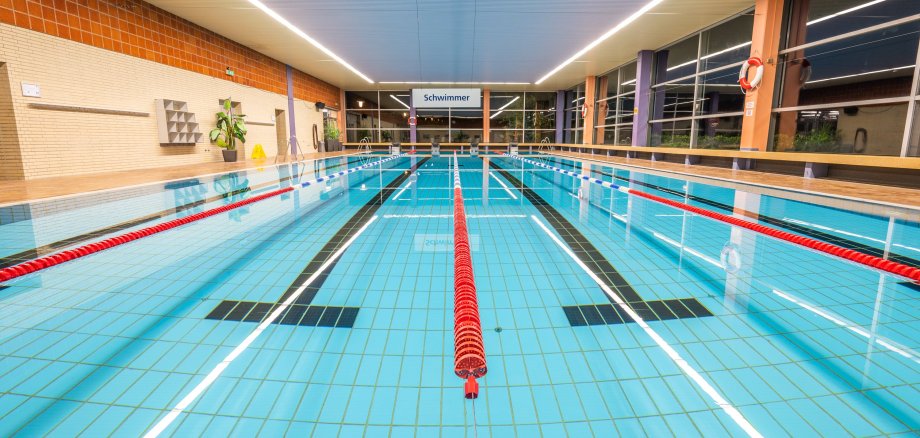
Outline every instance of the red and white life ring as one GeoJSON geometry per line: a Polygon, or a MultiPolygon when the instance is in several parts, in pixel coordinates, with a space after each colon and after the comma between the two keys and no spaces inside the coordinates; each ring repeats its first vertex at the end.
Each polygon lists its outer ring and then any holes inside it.
{"type": "Polygon", "coordinates": [[[582,109],[581,112],[582,118],[586,118],[588,109],[586,105],[582,105],[582,109]]]}
{"type": "Polygon", "coordinates": [[[757,57],[751,57],[743,63],[740,70],[738,83],[744,91],[749,91],[758,87],[763,78],[764,70],[763,61],[757,57]],[[749,68],[756,67],[756,71],[753,80],[748,81],[747,77],[749,68]]]}

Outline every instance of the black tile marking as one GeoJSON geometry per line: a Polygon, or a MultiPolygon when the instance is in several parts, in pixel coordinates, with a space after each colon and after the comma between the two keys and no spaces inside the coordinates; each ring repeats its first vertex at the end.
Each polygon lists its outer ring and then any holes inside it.
{"type": "Polygon", "coordinates": [[[920,283],[917,283],[909,281],[905,281],[903,282],[898,282],[897,284],[901,285],[914,290],[920,292],[920,283]]]}
{"type": "MultiPolygon", "coordinates": [[[[274,324],[318,327],[330,327],[351,328],[360,309],[356,307],[316,306],[309,306],[292,304],[281,318],[275,321],[274,324]]],[[[229,321],[260,322],[275,309],[276,304],[269,303],[242,302],[225,300],[216,307],[206,319],[229,321]],[[251,309],[246,317],[240,319],[232,312],[219,313],[220,310],[238,308],[251,309]]]]}
{"type": "MultiPolygon", "coordinates": [[[[780,219],[758,213],[754,219],[775,226],[848,249],[854,250],[878,257],[884,258],[884,249],[875,247],[780,219]]],[[[694,195],[688,195],[682,192],[665,187],[612,174],[591,168],[592,173],[608,177],[657,190],[661,192],[687,199],[725,211],[730,213],[734,211],[734,206],[694,195]]],[[[899,254],[890,252],[887,259],[889,260],[913,267],[920,268],[920,260],[899,254]]],[[[574,165],[551,159],[547,159],[557,166],[564,166],[575,169],[574,165]]]]}
{"type": "Polygon", "coordinates": [[[344,307],[342,311],[336,324],[336,327],[346,327],[350,328],[353,327],[355,321],[358,313],[360,309],[356,307],[344,307]]]}
{"type": "MultiPolygon", "coordinates": [[[[41,246],[0,258],[0,269],[18,264],[56,252],[63,248],[97,239],[107,235],[132,228],[201,206],[205,204],[236,195],[249,191],[257,192],[277,188],[276,185],[291,180],[294,176],[288,176],[275,181],[271,181],[256,185],[217,195],[204,199],[190,202],[179,206],[99,229],[64,239],[41,246]]],[[[327,171],[343,166],[354,164],[357,160],[344,164],[340,164],[326,168],[327,171]]],[[[27,215],[15,221],[28,219],[32,216],[27,215]]]]}
{"type": "Polygon", "coordinates": [[[240,321],[244,319],[251,309],[255,306],[256,302],[247,302],[243,301],[238,303],[229,313],[227,313],[223,319],[228,320],[236,321],[240,321]]]}
{"type": "MultiPolygon", "coordinates": [[[[591,305],[563,306],[563,310],[571,326],[602,325],[610,325],[635,323],[617,304],[597,304],[591,305]],[[595,315],[604,317],[595,317],[595,315]]],[[[705,314],[697,315],[691,313],[679,303],[683,300],[660,300],[643,302],[648,305],[643,312],[648,315],[642,317],[646,322],[711,316],[713,315],[700,304],[700,308],[705,310],[705,314]],[[675,305],[683,309],[678,311],[671,311],[675,305]],[[651,308],[657,311],[649,314],[651,308]]],[[[699,301],[691,300],[697,303],[699,301]]]]}
{"type": "Polygon", "coordinates": [[[360,308],[353,307],[317,306],[311,304],[341,257],[333,260],[325,270],[319,272],[321,267],[330,260],[334,253],[358,231],[377,211],[384,202],[419,168],[430,158],[425,157],[407,172],[402,172],[376,194],[349,219],[326,243],[288,287],[276,303],[251,303],[255,306],[248,315],[243,315],[235,310],[243,303],[237,304],[230,313],[225,312],[222,318],[220,309],[225,309],[233,301],[222,301],[205,319],[250,322],[261,322],[270,312],[296,292],[310,277],[316,275],[316,279],[304,290],[275,323],[286,325],[352,328],[360,308]]]}
{"type": "Polygon", "coordinates": [[[563,310],[567,317],[571,326],[586,326],[587,324],[579,306],[563,306],[563,310]]]}
{"type": "MultiPolygon", "coordinates": [[[[599,279],[626,303],[638,316],[647,321],[674,319],[678,317],[666,304],[655,301],[645,301],[596,247],[559,212],[528,186],[491,160],[489,165],[495,169],[529,200],[538,210],[572,250],[599,279]]],[[[585,324],[594,325],[617,319],[609,311],[605,314],[592,306],[576,306],[576,310],[582,314],[585,324]]],[[[704,309],[700,313],[692,312],[695,316],[712,316],[710,312],[694,298],[681,299],[694,302],[694,307],[704,309]]],[[[564,309],[573,326],[582,321],[574,317],[574,311],[564,309]]],[[[631,321],[628,315],[621,314],[616,306],[612,306],[620,321],[631,321]]],[[[611,304],[616,302],[609,297],[611,304]]]]}

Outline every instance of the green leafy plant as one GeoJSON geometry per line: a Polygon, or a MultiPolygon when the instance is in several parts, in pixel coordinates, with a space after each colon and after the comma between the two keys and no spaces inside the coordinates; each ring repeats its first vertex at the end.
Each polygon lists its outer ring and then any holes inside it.
{"type": "Polygon", "coordinates": [[[332,122],[327,122],[325,126],[324,135],[327,140],[339,140],[341,133],[336,123],[332,122]]]}
{"type": "Polygon", "coordinates": [[[236,150],[236,141],[245,142],[245,136],[247,133],[244,120],[245,115],[239,114],[233,114],[232,102],[230,98],[225,100],[223,105],[224,111],[216,113],[217,120],[217,124],[216,128],[210,131],[209,137],[212,142],[216,142],[219,147],[229,150],[236,150]]]}
{"type": "Polygon", "coordinates": [[[804,152],[839,152],[840,147],[839,142],[839,134],[837,130],[829,124],[825,124],[810,131],[803,133],[797,133],[793,141],[795,151],[804,152]]]}

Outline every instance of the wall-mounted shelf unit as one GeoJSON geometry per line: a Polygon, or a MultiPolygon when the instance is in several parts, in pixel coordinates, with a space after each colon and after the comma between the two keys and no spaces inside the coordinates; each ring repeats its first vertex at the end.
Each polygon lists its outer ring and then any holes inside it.
{"type": "Polygon", "coordinates": [[[157,99],[156,103],[157,119],[160,145],[188,145],[198,143],[203,135],[200,131],[195,114],[188,111],[188,106],[186,102],[167,99],[157,99]]]}

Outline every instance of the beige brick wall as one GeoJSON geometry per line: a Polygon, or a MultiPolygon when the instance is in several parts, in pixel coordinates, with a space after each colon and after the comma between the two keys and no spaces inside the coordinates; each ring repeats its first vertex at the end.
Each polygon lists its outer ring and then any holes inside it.
{"type": "MultiPolygon", "coordinates": [[[[0,23],[0,63],[6,63],[23,172],[26,179],[188,164],[221,160],[220,149],[206,141],[207,132],[214,126],[219,99],[229,97],[241,103],[248,120],[271,125],[250,125],[246,144],[242,149],[248,156],[255,144],[262,144],[267,155],[274,156],[278,150],[276,128],[272,120],[277,108],[288,112],[286,96],[106,50],[13,26],[0,23]],[[192,146],[159,146],[154,99],[186,100],[190,111],[195,113],[204,136],[202,142],[192,146]],[[147,117],[44,110],[29,107],[33,103],[39,103],[149,113],[147,117]],[[41,88],[41,98],[22,97],[21,82],[38,84],[41,88]]],[[[321,113],[314,111],[312,102],[295,101],[298,134],[302,145],[308,146],[308,130],[315,122],[321,127],[321,113]]],[[[7,123],[10,117],[3,112],[4,103],[0,101],[0,124],[7,123]]],[[[15,179],[14,173],[0,171],[0,178],[15,179]]],[[[0,147],[1,159],[9,152],[0,147]]]]}

